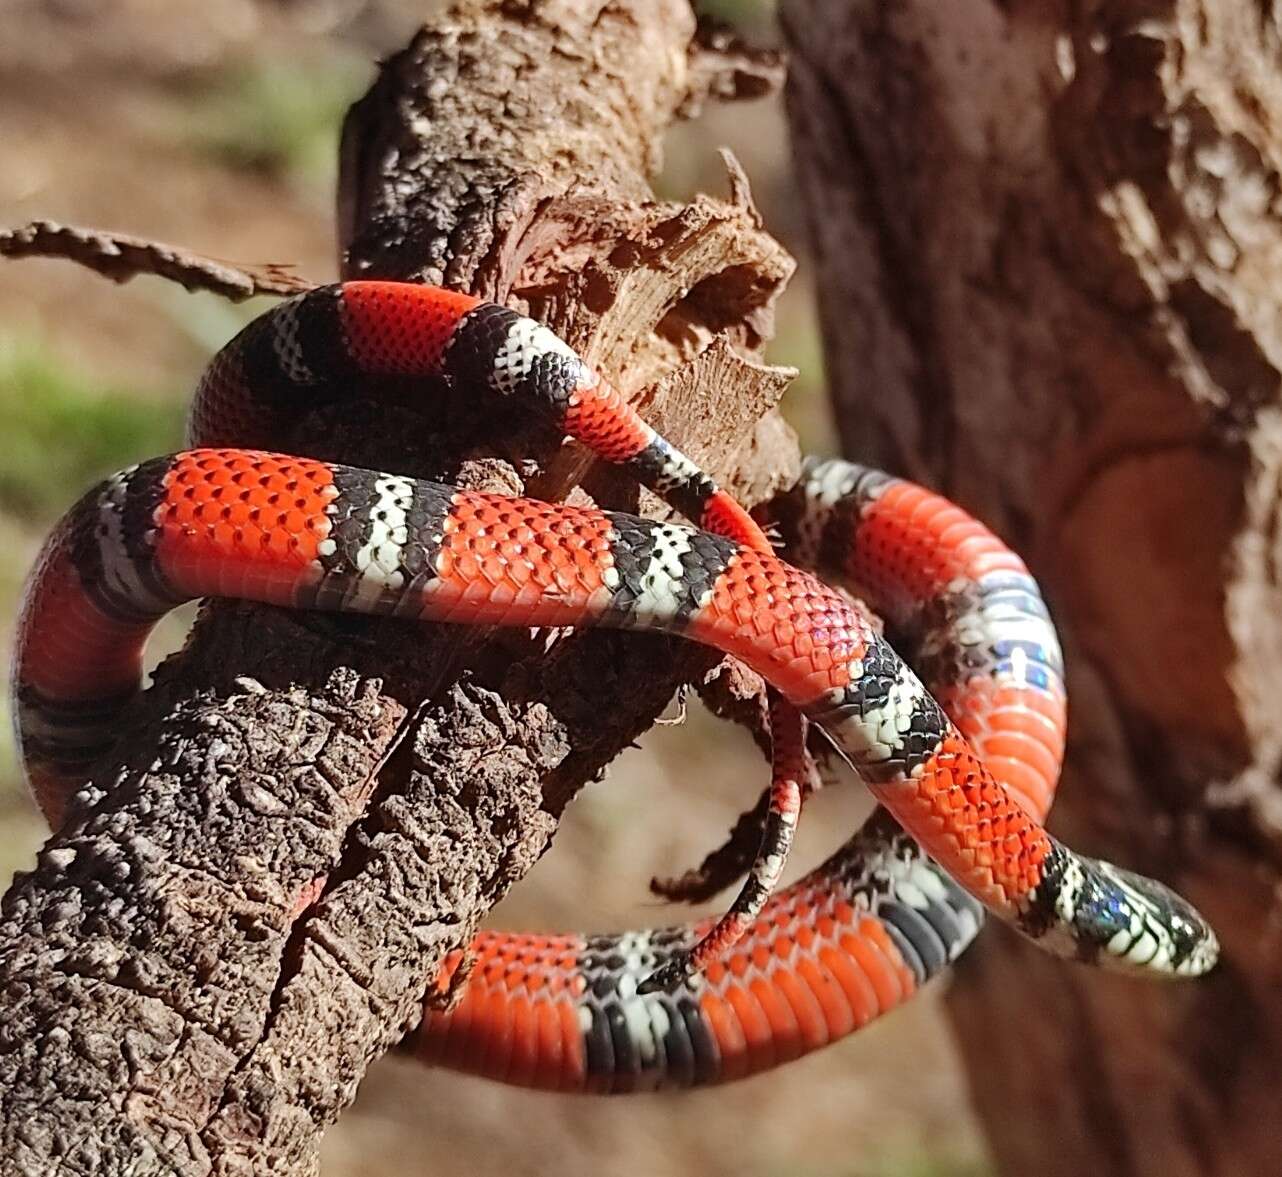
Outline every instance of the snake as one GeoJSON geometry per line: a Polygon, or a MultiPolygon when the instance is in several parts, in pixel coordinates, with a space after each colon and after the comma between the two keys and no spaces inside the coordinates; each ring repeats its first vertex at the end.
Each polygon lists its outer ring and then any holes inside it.
{"type": "Polygon", "coordinates": [[[1148,975],[1199,976],[1215,965],[1219,943],[1202,915],[1162,883],[1067,848],[1042,826],[1062,763],[1066,711],[1061,653],[1044,601],[1022,561],[977,520],[926,488],[850,462],[813,460],[768,509],[789,557],[852,581],[911,643],[930,692],[850,593],[781,558],[758,521],[634,411],[621,393],[544,325],[509,308],[453,291],[409,283],[358,280],[316,288],[279,303],[246,327],[213,358],[195,395],[186,450],[131,466],[91,488],[49,534],[26,585],[14,648],[14,714],[28,786],[54,829],[65,820],[74,795],[117,740],[125,711],[142,686],[142,648],[158,620],[182,602],[208,597],[471,626],[610,628],[678,635],[740,660],[768,683],[777,746],[769,817],[753,874],[728,914],[671,928],[590,936],[483,932],[426,984],[425,1015],[406,1045],[424,1060],[514,1083],[570,1091],[609,1092],[716,1084],[759,1072],[839,1038],[904,1001],[973,941],[985,910],[1058,956],[1148,975]],[[606,460],[621,464],[696,525],[496,494],[272,451],[272,442],[295,415],[387,376],[424,378],[531,405],[606,460]],[[808,723],[854,768],[881,806],[851,840],[801,882],[771,895],[796,817],[798,765],[808,723]]]}

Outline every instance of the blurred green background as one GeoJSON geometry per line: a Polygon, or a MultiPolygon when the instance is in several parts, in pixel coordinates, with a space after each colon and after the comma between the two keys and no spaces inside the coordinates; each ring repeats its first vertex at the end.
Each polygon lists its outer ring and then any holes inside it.
{"type": "MultiPolygon", "coordinates": [[[[338,130],[344,110],[373,77],[373,61],[400,46],[433,6],[419,0],[7,0],[0,16],[0,225],[43,217],[137,233],[234,261],[295,263],[305,277],[322,282],[336,275],[331,211],[338,130]]],[[[325,1174],[340,1177],[404,1174],[730,1174],[754,1177],[974,1177],[989,1172],[935,991],[841,1045],[771,1075],[698,1095],[579,1100],[515,1091],[389,1059],[372,1069],[356,1106],[326,1138],[325,1174]]],[[[185,401],[209,355],[264,304],[236,306],[147,278],[119,288],[67,262],[0,262],[0,617],[6,656],[21,582],[44,530],[99,474],[179,445],[185,401]]],[[[657,729],[572,808],[554,847],[497,913],[494,922],[527,927],[619,927],[669,918],[647,895],[646,879],[696,862],[755,793],[766,769],[740,735],[695,710],[683,724],[657,729]]],[[[785,405],[807,448],[832,448],[798,204],[791,184],[781,104],[770,100],[712,111],[672,132],[658,189],[666,197],[725,189],[715,147],[728,143],[743,161],[768,224],[799,258],[801,269],[782,305],[772,359],[801,369],[785,405]]],[[[30,862],[43,830],[21,787],[6,715],[0,747],[0,884],[30,862]]],[[[867,807],[856,788],[822,793],[808,811],[795,861],[810,864],[842,839],[867,807]]],[[[765,41],[776,36],[766,0],[709,0],[702,7],[765,41]]]]}

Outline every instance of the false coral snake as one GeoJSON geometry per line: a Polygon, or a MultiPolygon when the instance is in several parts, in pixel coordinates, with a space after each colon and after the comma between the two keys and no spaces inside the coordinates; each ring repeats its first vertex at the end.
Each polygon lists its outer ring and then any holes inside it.
{"type": "MultiPolygon", "coordinates": [[[[780,731],[771,816],[759,861],[733,910],[717,924],[600,937],[480,935],[472,947],[477,964],[453,1012],[429,1012],[414,1041],[424,1057],[510,1081],[568,1089],[615,1090],[724,1081],[772,1065],[841,1036],[899,1002],[965,948],[979,926],[979,903],[1058,954],[1135,970],[1197,975],[1215,963],[1216,937],[1193,908],[1160,884],[1068,850],[1041,828],[1062,757],[1064,702],[1057,642],[1036,588],[1019,559],[961,510],[919,487],[846,463],[810,463],[800,484],[771,507],[795,559],[852,579],[911,641],[933,697],[846,595],[777,558],[744,510],[634,414],[618,394],[546,328],[507,309],[439,289],[359,281],[312,291],[277,305],[219,353],[203,380],[192,415],[192,450],[127,469],[88,493],[53,532],[33,573],[20,622],[15,676],[20,743],[35,796],[54,825],[91,765],[110,747],[122,708],[139,687],[141,649],[156,620],[180,602],[203,595],[475,625],[610,627],[659,630],[710,645],[755,668],[779,695],[772,712],[780,731]],[[435,375],[528,400],[607,459],[624,465],[705,530],[625,515],[462,491],[434,483],[237,446],[269,446],[283,419],[370,376],[435,375]],[[797,805],[802,714],[819,726],[899,824],[882,812],[820,869],[772,900],[797,805]]],[[[447,988],[457,957],[436,982],[447,988]]]]}

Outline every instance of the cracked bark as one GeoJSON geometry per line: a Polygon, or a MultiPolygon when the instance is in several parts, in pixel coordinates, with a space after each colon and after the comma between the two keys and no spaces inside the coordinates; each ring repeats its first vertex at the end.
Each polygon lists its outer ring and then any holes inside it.
{"type": "MultiPolygon", "coordinates": [[[[317,1138],[350,1101],[367,1066],[416,1023],[429,977],[547,845],[564,804],[657,716],[679,684],[707,676],[716,660],[684,644],[639,636],[486,634],[223,604],[206,607],[184,652],[164,665],[67,823],[5,897],[0,918],[0,1155],[5,1173],[315,1173],[317,1138]]],[[[689,9],[677,0],[467,3],[422,31],[348,116],[339,214],[345,273],[439,280],[529,309],[629,389],[646,389],[644,412],[751,501],[793,472],[796,444],[773,410],[788,375],[756,363],[790,260],[763,231],[733,166],[730,199],[657,204],[646,185],[666,126],[707,98],[759,92],[777,73],[772,61],[698,38],[689,9]]],[[[280,447],[480,487],[557,497],[590,495],[617,508],[637,502],[628,482],[466,390],[425,390],[397,388],[389,409],[352,408],[304,417],[280,447]]]]}
{"type": "Polygon", "coordinates": [[[1077,846],[1166,878],[1191,896],[1222,933],[1226,962],[1209,981],[1163,988],[1073,968],[1045,958],[996,928],[963,963],[949,1000],[975,1098],[1002,1171],[1012,1174],[1238,1174],[1282,1171],[1282,1019],[1278,887],[1282,853],[1282,590],[1277,569],[1282,448],[1282,234],[1276,214],[1282,159],[1282,29],[1269,6],[1246,2],[986,0],[827,3],[784,0],[782,17],[794,57],[788,89],[799,180],[808,206],[833,392],[847,452],[941,487],[996,526],[1031,561],[1065,633],[1073,718],[1062,794],[1050,824],[1077,846]]]}

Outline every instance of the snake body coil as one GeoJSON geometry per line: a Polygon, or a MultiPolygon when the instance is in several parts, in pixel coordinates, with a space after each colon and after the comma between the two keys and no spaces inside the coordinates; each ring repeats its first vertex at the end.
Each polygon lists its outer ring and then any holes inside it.
{"type": "MultiPolygon", "coordinates": [[[[52,823],[116,735],[122,709],[140,686],[142,645],[156,620],[183,600],[209,596],[472,625],[609,627],[663,631],[712,646],[749,664],[781,695],[780,724],[798,711],[820,727],[896,820],[882,813],[814,874],[770,900],[779,855],[760,868],[708,949],[695,948],[712,925],[596,937],[480,935],[472,948],[477,964],[452,1013],[429,1012],[415,1042],[423,1057],[516,1082],[567,1089],[613,1090],[717,1082],[760,1070],[841,1036],[895,1005],[957,955],[977,931],[982,905],[1056,953],[1133,970],[1198,975],[1215,962],[1215,936],[1192,908],[1160,884],[1068,850],[1041,827],[1063,756],[1064,699],[1058,645],[1035,585],[1019,559],[960,509],[915,486],[848,463],[816,463],[771,508],[795,558],[854,581],[910,642],[933,696],[847,596],[768,552],[757,525],[692,463],[640,421],[622,398],[545,328],[506,309],[432,288],[366,281],[321,289],[284,302],[244,331],[212,363],[193,408],[193,450],[134,466],[93,489],[63,520],[43,550],[23,607],[15,677],[20,738],[31,786],[52,823]],[[240,446],[269,446],[283,417],[376,375],[439,375],[530,401],[609,460],[622,463],[705,529],[496,495],[240,446]],[[656,967],[667,990],[643,981],[656,967]]],[[[775,813],[787,815],[795,787],[778,785],[775,813]]],[[[789,782],[790,759],[776,760],[776,782],[789,782]]],[[[436,982],[447,986],[458,957],[436,982]]]]}

